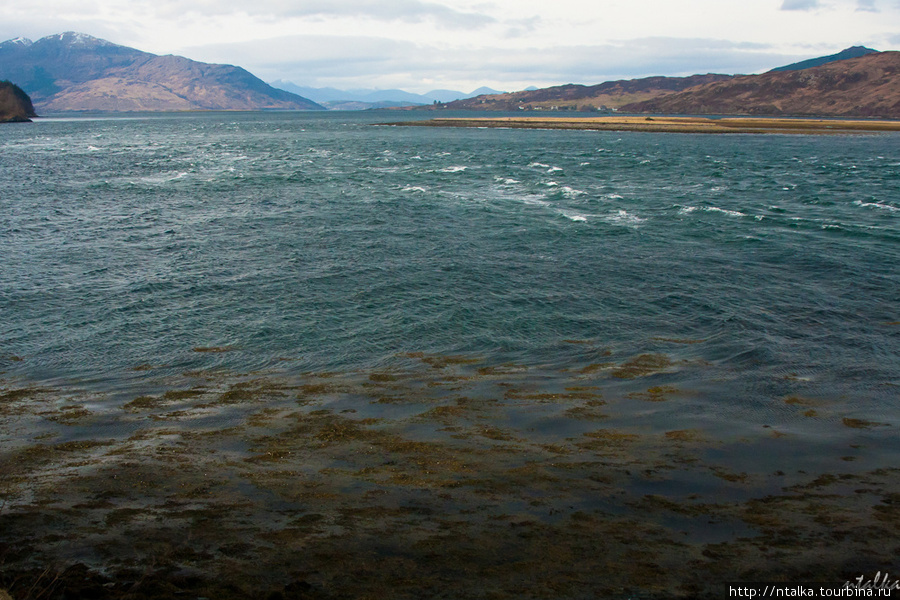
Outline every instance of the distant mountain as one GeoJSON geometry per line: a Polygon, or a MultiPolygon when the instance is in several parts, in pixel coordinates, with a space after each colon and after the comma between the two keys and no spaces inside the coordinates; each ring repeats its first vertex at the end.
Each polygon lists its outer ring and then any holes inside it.
{"type": "Polygon", "coordinates": [[[784,66],[773,69],[769,72],[776,72],[800,70],[821,66],[830,62],[864,56],[868,54],[876,53],[879,51],[860,46],[854,46],[832,55],[810,59],[784,66]]]}
{"type": "Polygon", "coordinates": [[[744,76],[687,89],[682,92],[624,106],[623,111],[668,114],[779,115],[900,118],[900,52],[875,52],[856,58],[828,62],[823,65],[802,70],[772,71],[763,74],[744,76]]]}
{"type": "MultiPolygon", "coordinates": [[[[468,94],[462,92],[450,90],[433,90],[425,94],[416,94],[397,89],[379,90],[373,89],[351,90],[342,90],[328,87],[324,88],[318,88],[299,86],[293,83],[281,80],[270,82],[273,87],[301,95],[323,105],[348,106],[353,102],[359,109],[403,105],[401,106],[431,105],[435,102],[450,102],[454,100],[476,96],[483,94],[493,94],[502,93],[487,87],[482,87],[468,94]]],[[[354,110],[350,108],[339,108],[336,110],[354,110]]]]}
{"type": "Polygon", "coordinates": [[[327,101],[321,103],[327,110],[344,111],[351,111],[372,110],[383,109],[406,108],[411,104],[407,102],[390,102],[392,101],[376,102],[344,101],[327,101]]]}
{"type": "Polygon", "coordinates": [[[42,38],[35,42],[20,37],[0,44],[0,78],[16,81],[31,97],[40,112],[75,111],[169,111],[192,110],[324,110],[321,106],[303,97],[272,87],[243,69],[235,66],[203,63],[172,55],[160,56],[119,45],[83,34],[69,32],[42,38]]]}
{"type": "Polygon", "coordinates": [[[0,123],[15,122],[29,122],[31,117],[37,117],[30,98],[20,87],[8,81],[0,81],[0,123]]]}
{"type": "Polygon", "coordinates": [[[571,84],[540,89],[531,89],[518,92],[499,94],[489,94],[447,103],[440,108],[462,110],[516,111],[517,110],[582,110],[591,111],[617,108],[628,103],[673,93],[701,84],[731,79],[732,75],[706,74],[687,77],[651,77],[639,79],[614,81],[590,86],[571,84]]]}

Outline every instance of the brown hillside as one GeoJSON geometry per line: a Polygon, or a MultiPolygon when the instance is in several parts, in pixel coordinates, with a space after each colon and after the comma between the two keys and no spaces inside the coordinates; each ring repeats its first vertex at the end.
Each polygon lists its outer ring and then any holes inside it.
{"type": "Polygon", "coordinates": [[[671,114],[778,115],[900,118],[900,52],[879,52],[857,58],[833,62],[809,69],[736,77],[732,79],[699,86],[666,96],[622,106],[624,112],[671,114]]]}
{"type": "Polygon", "coordinates": [[[324,110],[321,106],[302,97],[270,86],[242,68],[229,65],[203,63],[176,56],[160,56],[119,45],[84,34],[69,32],[42,38],[35,42],[22,38],[0,43],[0,78],[16,81],[33,96],[35,104],[44,112],[89,111],[256,110],[324,110]]]}
{"type": "Polygon", "coordinates": [[[731,75],[708,74],[686,77],[668,77],[658,76],[639,79],[613,81],[591,86],[572,84],[534,90],[492,95],[485,95],[443,104],[441,108],[460,110],[496,110],[500,111],[533,110],[595,110],[603,107],[617,108],[626,104],[670,94],[698,85],[731,79],[731,75]]]}
{"type": "Polygon", "coordinates": [[[230,66],[201,63],[177,56],[153,56],[126,67],[110,69],[107,76],[67,87],[44,102],[41,107],[48,112],[74,110],[119,111],[247,110],[298,109],[297,96],[285,94],[285,98],[276,97],[278,90],[256,90],[250,73],[230,66]]]}

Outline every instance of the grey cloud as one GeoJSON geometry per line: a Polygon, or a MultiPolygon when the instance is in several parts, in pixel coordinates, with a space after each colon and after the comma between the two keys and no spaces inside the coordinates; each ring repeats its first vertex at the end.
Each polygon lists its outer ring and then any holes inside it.
{"type": "Polygon", "coordinates": [[[810,10],[820,7],[818,0],[783,0],[781,10],[797,10],[801,11],[810,10]]]}
{"type": "Polygon", "coordinates": [[[875,5],[875,0],[858,0],[857,5],[857,11],[876,12],[880,12],[875,5]]]}

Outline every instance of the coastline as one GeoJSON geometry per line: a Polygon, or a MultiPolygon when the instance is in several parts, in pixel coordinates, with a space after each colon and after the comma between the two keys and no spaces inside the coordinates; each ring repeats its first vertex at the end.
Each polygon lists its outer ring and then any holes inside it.
{"type": "Polygon", "coordinates": [[[590,118],[552,117],[453,118],[438,118],[425,121],[415,121],[387,123],[381,125],[404,126],[498,128],[590,130],[722,134],[734,133],[822,134],[866,133],[900,131],[900,121],[837,120],[813,118],[786,118],[728,117],[715,119],[703,117],[615,116],[590,118]]]}

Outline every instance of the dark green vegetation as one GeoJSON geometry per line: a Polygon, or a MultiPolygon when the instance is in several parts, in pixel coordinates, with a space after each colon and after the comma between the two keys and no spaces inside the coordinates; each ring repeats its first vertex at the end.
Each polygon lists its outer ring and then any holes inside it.
{"type": "Polygon", "coordinates": [[[819,66],[835,61],[861,57],[870,54],[877,53],[878,51],[861,46],[854,46],[835,54],[811,59],[772,69],[773,72],[801,70],[819,66]]]}
{"type": "Polygon", "coordinates": [[[82,34],[68,32],[60,35],[49,36],[33,42],[21,38],[0,44],[0,77],[17,81],[31,96],[40,111],[171,111],[200,110],[322,110],[321,106],[294,94],[271,87],[245,70],[236,66],[201,63],[177,56],[159,56],[82,34]]]}
{"type": "Polygon", "coordinates": [[[22,89],[9,81],[0,81],[0,123],[9,122],[29,122],[31,117],[37,117],[30,98],[22,89]]]}
{"type": "Polygon", "coordinates": [[[794,396],[780,399],[772,410],[795,411],[860,437],[845,449],[842,471],[812,472],[783,461],[797,442],[791,431],[767,425],[736,437],[682,422],[659,428],[636,426],[633,418],[676,404],[683,410],[697,392],[666,384],[668,374],[695,366],[660,353],[625,357],[597,348],[604,361],[571,371],[536,373],[524,364],[485,366],[477,356],[401,354],[395,368],[352,373],[308,373],[298,378],[218,372],[185,373],[172,387],[127,399],[115,410],[79,390],[26,387],[6,381],[0,389],[0,586],[18,600],[45,598],[426,598],[662,598],[721,597],[727,581],[844,581],[896,566],[900,470],[872,464],[867,433],[890,425],[848,418],[824,400],[794,396]],[[746,470],[728,461],[749,454],[773,456],[746,470]],[[624,381],[641,392],[619,392],[624,381]]]}

